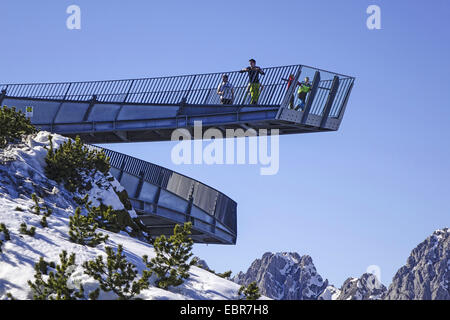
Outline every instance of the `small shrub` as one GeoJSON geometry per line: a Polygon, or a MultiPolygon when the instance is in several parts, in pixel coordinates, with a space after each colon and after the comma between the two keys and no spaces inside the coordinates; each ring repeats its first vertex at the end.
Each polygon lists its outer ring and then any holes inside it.
{"type": "Polygon", "coordinates": [[[15,211],[23,212],[24,210],[24,209],[18,206],[15,208],[15,211]]]}
{"type": "Polygon", "coordinates": [[[42,258],[35,265],[35,276],[34,274],[35,282],[28,281],[28,284],[32,290],[33,300],[71,300],[84,299],[84,289],[81,283],[77,289],[68,283],[71,276],[75,270],[75,254],[71,254],[68,258],[66,250],[60,254],[60,264],[55,266],[55,272],[50,271],[46,280],[43,278],[47,273],[47,268],[51,265],[42,258]]]}
{"type": "Polygon", "coordinates": [[[75,215],[70,217],[69,226],[70,230],[69,231],[70,240],[75,243],[82,245],[86,245],[92,247],[94,247],[103,242],[107,242],[108,236],[101,233],[96,233],[96,229],[98,228],[98,225],[91,216],[86,217],[86,216],[81,215],[81,208],[79,207],[75,210],[75,215]]]}
{"type": "Polygon", "coordinates": [[[119,300],[128,300],[132,299],[144,289],[149,288],[148,280],[151,273],[148,271],[144,271],[142,277],[138,280],[136,279],[138,274],[136,268],[133,264],[128,262],[123,252],[123,247],[119,244],[116,255],[111,247],[107,247],[105,248],[107,256],[105,264],[102,256],[98,256],[95,260],[88,261],[83,264],[86,274],[92,277],[99,282],[101,290],[108,292],[112,291],[118,296],[119,300]]]}
{"type": "Polygon", "coordinates": [[[16,112],[15,108],[9,108],[4,106],[0,108],[0,148],[5,148],[9,142],[13,142],[19,139],[25,135],[34,134],[36,130],[29,120],[25,116],[21,111],[16,112]]]}
{"type": "Polygon", "coordinates": [[[90,150],[83,144],[77,135],[75,141],[70,139],[65,142],[56,150],[53,148],[52,137],[49,135],[50,145],[45,161],[47,165],[45,169],[47,177],[59,183],[63,182],[66,189],[72,192],[89,190],[92,187],[85,181],[85,177],[94,174],[98,171],[104,174],[108,173],[110,168],[109,159],[103,151],[94,150],[90,150]]]}
{"type": "Polygon", "coordinates": [[[40,225],[44,228],[47,228],[48,227],[48,223],[46,217],[47,216],[43,216],[40,221],[40,225]]]}
{"type": "Polygon", "coordinates": [[[34,204],[31,208],[34,214],[39,215],[40,215],[40,212],[41,208],[40,208],[38,196],[35,194],[37,193],[33,193],[32,195],[32,199],[34,203],[34,204]]]}
{"type": "Polygon", "coordinates": [[[5,242],[10,240],[10,235],[9,231],[6,226],[7,225],[3,224],[4,223],[0,224],[0,253],[2,253],[2,246],[4,243],[5,242]]]}
{"type": "Polygon", "coordinates": [[[232,273],[232,271],[230,270],[228,271],[227,271],[223,273],[216,273],[216,275],[220,277],[225,279],[229,279],[232,273]]]}
{"type": "Polygon", "coordinates": [[[157,275],[156,285],[160,288],[166,289],[170,286],[180,286],[189,276],[189,272],[190,266],[195,264],[195,261],[187,262],[192,255],[193,240],[189,237],[191,233],[192,223],[185,223],[183,227],[176,225],[174,229],[174,234],[167,239],[164,235],[160,236],[154,240],[154,248],[157,255],[149,261],[147,256],[143,257],[144,261],[149,269],[157,275]]]}
{"type": "Polygon", "coordinates": [[[78,204],[84,206],[88,212],[88,216],[93,218],[92,219],[96,222],[100,228],[116,233],[121,231],[126,230],[126,227],[130,227],[134,230],[138,229],[138,227],[129,214],[127,210],[113,210],[112,206],[108,206],[101,204],[97,207],[91,207],[92,202],[88,200],[88,194],[82,199],[78,198],[74,199],[78,204]]]}
{"type": "Polygon", "coordinates": [[[11,239],[10,237],[10,233],[5,224],[3,223],[1,223],[0,226],[0,233],[3,233],[3,236],[5,241],[9,241],[11,239]]]}
{"type": "Polygon", "coordinates": [[[239,299],[241,300],[258,300],[261,296],[260,292],[259,294],[259,289],[255,280],[254,282],[250,283],[246,288],[243,284],[240,288],[238,292],[238,296],[244,296],[239,299]]]}
{"type": "Polygon", "coordinates": [[[31,229],[27,229],[27,227],[26,223],[22,223],[20,226],[19,232],[22,234],[28,235],[34,237],[36,228],[34,227],[29,228],[31,229]]]}

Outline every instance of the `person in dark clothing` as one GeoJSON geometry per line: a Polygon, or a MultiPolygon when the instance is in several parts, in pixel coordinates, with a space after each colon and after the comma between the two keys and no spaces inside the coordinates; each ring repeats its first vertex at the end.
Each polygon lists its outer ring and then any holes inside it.
{"type": "MultiPolygon", "coordinates": [[[[293,82],[295,77],[293,74],[290,74],[288,79],[284,78],[281,79],[284,81],[288,81],[287,88],[288,91],[293,82]]],[[[295,96],[293,93],[290,98],[289,105],[289,109],[290,109],[294,108],[294,104],[295,96]]],[[[301,83],[299,82],[297,82],[297,85],[301,85],[301,83]]]]}
{"type": "Polygon", "coordinates": [[[298,104],[295,109],[296,110],[302,109],[301,110],[302,112],[304,108],[306,103],[306,98],[311,89],[311,85],[309,77],[306,77],[304,82],[301,83],[299,88],[298,91],[298,96],[299,100],[298,104]]]}
{"type": "Polygon", "coordinates": [[[240,73],[242,73],[247,72],[249,77],[249,84],[246,92],[250,92],[251,98],[251,104],[258,104],[258,101],[262,87],[260,84],[259,77],[260,74],[263,75],[265,74],[263,70],[260,67],[256,66],[256,62],[253,58],[248,61],[250,62],[250,66],[241,70],[240,73]]]}

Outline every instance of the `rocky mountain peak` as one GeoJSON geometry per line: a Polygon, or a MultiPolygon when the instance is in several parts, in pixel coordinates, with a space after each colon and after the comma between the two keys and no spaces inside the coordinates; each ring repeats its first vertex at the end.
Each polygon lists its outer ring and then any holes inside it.
{"type": "Polygon", "coordinates": [[[449,285],[450,279],[450,230],[447,228],[435,231],[435,232],[416,247],[411,253],[404,266],[400,268],[394,277],[386,295],[384,299],[395,300],[450,300],[450,289],[449,285]]]}
{"type": "Polygon", "coordinates": [[[323,279],[317,272],[311,257],[307,255],[301,256],[297,253],[293,252],[288,252],[272,253],[268,252],[263,255],[261,259],[256,259],[245,273],[241,272],[236,275],[233,279],[236,283],[247,285],[255,280],[262,294],[270,298],[284,300],[316,300],[328,285],[328,281],[323,279]]]}

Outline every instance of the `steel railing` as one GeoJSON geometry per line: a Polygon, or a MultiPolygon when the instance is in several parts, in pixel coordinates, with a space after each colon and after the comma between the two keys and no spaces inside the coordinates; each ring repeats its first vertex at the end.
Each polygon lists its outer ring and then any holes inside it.
{"type": "MultiPolygon", "coordinates": [[[[227,74],[235,90],[234,105],[246,105],[250,103],[250,95],[248,91],[249,78],[247,73],[242,73],[238,71],[165,77],[119,80],[76,82],[51,83],[9,84],[0,84],[0,90],[5,90],[8,97],[22,97],[40,99],[52,99],[70,101],[90,101],[95,96],[99,102],[165,105],[176,105],[183,103],[198,105],[211,105],[220,104],[220,99],[216,92],[218,85],[222,82],[222,74],[227,74]]],[[[280,106],[286,96],[287,81],[281,80],[288,78],[290,74],[296,74],[301,68],[302,72],[301,78],[310,74],[311,80],[315,71],[320,71],[322,76],[319,91],[311,110],[312,114],[319,114],[325,103],[327,94],[334,76],[341,78],[337,96],[333,105],[330,115],[334,116],[338,115],[347,91],[355,78],[319,69],[301,65],[292,65],[287,66],[263,68],[265,75],[260,75],[261,90],[258,105],[263,106],[280,106]]]]}
{"type": "Polygon", "coordinates": [[[236,232],[236,210],[237,206],[236,202],[224,194],[213,188],[198,181],[165,168],[118,152],[92,145],[88,145],[88,149],[103,150],[109,158],[110,165],[114,168],[168,191],[187,201],[192,200],[193,204],[228,227],[234,232],[236,232]]]}

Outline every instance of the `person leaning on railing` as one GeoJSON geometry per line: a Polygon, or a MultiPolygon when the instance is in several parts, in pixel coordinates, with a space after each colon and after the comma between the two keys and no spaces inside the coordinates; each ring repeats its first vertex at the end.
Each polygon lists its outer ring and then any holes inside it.
{"type": "MultiPolygon", "coordinates": [[[[247,72],[249,77],[249,84],[246,92],[250,92],[251,97],[251,101],[250,104],[258,104],[258,101],[262,87],[260,84],[259,79],[259,74],[264,75],[265,73],[260,67],[256,66],[256,62],[253,58],[248,61],[250,62],[250,66],[241,70],[240,73],[242,73],[247,72]]],[[[242,102],[245,103],[245,101],[242,102]]]]}
{"type": "Polygon", "coordinates": [[[222,76],[222,83],[218,86],[217,90],[217,94],[220,96],[220,100],[221,104],[227,105],[231,105],[233,104],[234,96],[234,88],[232,84],[228,81],[228,74],[227,76],[226,74],[222,76]]]}

